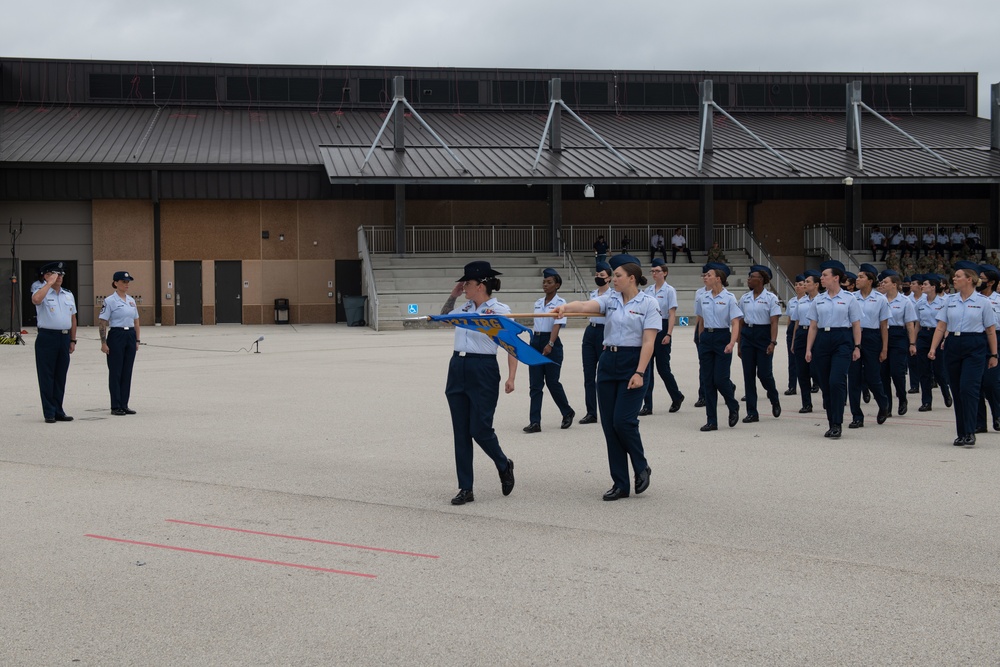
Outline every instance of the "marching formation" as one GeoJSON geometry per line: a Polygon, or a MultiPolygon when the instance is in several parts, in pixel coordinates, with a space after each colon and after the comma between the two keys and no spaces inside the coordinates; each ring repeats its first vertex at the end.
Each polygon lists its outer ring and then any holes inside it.
{"type": "MultiPolygon", "coordinates": [[[[847,271],[841,262],[832,260],[795,277],[795,295],[783,310],[777,295],[767,289],[773,276],[768,266],[751,265],[746,283],[749,290],[739,298],[727,289],[731,268],[719,260],[702,266],[703,285],[694,296],[694,333],[699,363],[699,406],[706,410],[703,432],[719,430],[718,397],[722,396],[730,429],[740,423],[740,403],[730,374],[734,351],[743,364],[745,423],[759,422],[758,381],[770,405],[772,418],[781,418],[782,408],[772,360],[779,341],[779,317],[788,316],[784,342],[788,353],[788,396],[801,394],[800,414],[813,412],[813,394],[819,391],[828,426],[825,438],[842,438],[846,409],[850,410],[849,430],[866,427],[862,402],[875,401],[879,426],[893,416],[893,396],[898,417],[908,414],[908,394],[920,394],[920,413],[933,410],[934,389],[938,389],[946,407],[955,407],[956,446],[975,447],[977,433],[987,432],[987,411],[994,430],[1000,431],[1000,395],[996,327],[1000,313],[1000,268],[961,259],[947,272],[900,276],[898,271],[862,264],[858,275],[847,271]]],[[[637,257],[624,253],[597,262],[594,279],[597,286],[585,301],[567,302],[556,293],[563,280],[554,268],[543,271],[543,297],[537,301],[531,346],[548,362],[564,359],[559,333],[568,315],[590,316],[581,346],[587,412],[578,424],[602,424],[612,485],[602,496],[608,502],[647,491],[651,474],[639,430],[639,417],[652,414],[655,378],[658,374],[671,399],[669,413],[679,411],[685,399],[670,368],[671,345],[677,320],[677,293],[667,281],[670,269],[660,257],[651,260],[651,286],[637,257]]],[[[496,354],[499,344],[485,332],[456,328],[455,346],[446,389],[453,420],[459,491],[452,504],[471,502],[473,439],[496,462],[504,496],[514,489],[513,462],[503,454],[491,425],[500,390],[496,354]]],[[[490,296],[500,287],[497,271],[482,261],[469,263],[441,313],[510,314],[509,308],[490,296]],[[456,307],[455,300],[463,291],[468,301],[456,307]]],[[[575,414],[559,381],[559,363],[530,366],[531,404],[527,434],[541,431],[542,387],[547,386],[562,415],[561,428],[570,428],[575,414]]],[[[513,392],[517,358],[509,355],[506,393],[513,392]]]]}

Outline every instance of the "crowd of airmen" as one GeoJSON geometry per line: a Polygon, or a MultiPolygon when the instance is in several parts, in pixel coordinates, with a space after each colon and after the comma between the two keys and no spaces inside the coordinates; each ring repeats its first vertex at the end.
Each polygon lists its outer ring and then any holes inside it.
{"type": "MultiPolygon", "coordinates": [[[[876,401],[878,425],[909,412],[908,396],[919,394],[919,413],[933,410],[935,389],[939,390],[945,407],[955,407],[956,447],[975,447],[977,434],[987,432],[990,415],[993,429],[1000,432],[1000,394],[996,330],[1000,309],[1000,268],[961,258],[943,272],[901,276],[898,271],[863,263],[856,275],[834,259],[795,277],[795,293],[783,312],[788,319],[784,342],[788,355],[786,396],[800,395],[800,413],[814,412],[813,396],[821,397],[828,424],[825,438],[841,438],[847,408],[851,411],[847,429],[865,428],[862,402],[876,401]]],[[[638,417],[652,414],[656,375],[663,383],[670,398],[669,413],[679,411],[685,399],[669,366],[677,315],[677,292],[667,281],[669,266],[659,258],[652,261],[652,285],[648,285],[638,258],[624,253],[596,263],[595,288],[587,300],[567,303],[557,292],[563,281],[554,268],[543,271],[543,297],[536,302],[532,347],[555,360],[564,358],[559,333],[567,314],[590,314],[582,345],[586,411],[579,424],[601,423],[605,435],[613,485],[603,500],[626,498],[632,488],[627,470],[632,462],[635,494],[648,489],[651,470],[643,454],[638,417]]],[[[698,408],[705,408],[706,420],[700,431],[719,429],[718,399],[721,394],[731,429],[740,422],[740,403],[745,402],[744,424],[758,422],[758,380],[777,420],[783,411],[772,365],[783,305],[768,287],[773,277],[768,266],[750,266],[746,293],[738,298],[727,289],[731,270],[724,262],[711,261],[702,268],[703,285],[694,296],[694,335],[699,362],[698,408]],[[739,400],[730,373],[734,351],[743,364],[744,396],[739,400]]],[[[498,393],[491,387],[487,395],[470,394],[458,414],[452,401],[460,491],[453,504],[472,501],[472,444],[475,439],[497,463],[505,496],[513,489],[513,463],[501,452],[491,425],[498,393]]],[[[491,295],[499,286],[498,274],[485,261],[470,264],[442,312],[510,312],[491,295]],[[484,285],[484,294],[455,309],[454,297],[484,285]]],[[[575,414],[559,381],[559,364],[529,370],[531,403],[526,433],[540,433],[543,388],[547,386],[561,414],[561,429],[570,428],[575,414]]],[[[454,364],[495,355],[496,347],[485,335],[457,331],[454,364]]],[[[512,391],[516,362],[509,362],[508,393],[512,391]]],[[[488,364],[497,384],[495,359],[488,364]]]]}

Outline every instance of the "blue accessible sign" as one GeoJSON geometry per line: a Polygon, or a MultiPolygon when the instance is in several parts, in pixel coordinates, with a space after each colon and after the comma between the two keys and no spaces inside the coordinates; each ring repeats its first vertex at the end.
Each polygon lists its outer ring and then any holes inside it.
{"type": "Polygon", "coordinates": [[[418,304],[409,304],[408,307],[408,314],[413,315],[418,313],[418,304]]]}

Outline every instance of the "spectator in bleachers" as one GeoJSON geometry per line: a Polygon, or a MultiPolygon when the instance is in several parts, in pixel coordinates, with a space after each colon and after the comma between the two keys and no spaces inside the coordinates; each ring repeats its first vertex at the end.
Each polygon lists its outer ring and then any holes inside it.
{"type": "Polygon", "coordinates": [[[630,250],[631,240],[628,235],[624,235],[621,240],[621,254],[628,254],[630,250]]]}
{"type": "Polygon", "coordinates": [[[950,245],[952,253],[953,259],[956,253],[961,253],[965,248],[965,243],[966,237],[960,227],[956,226],[950,236],[950,245]]]}
{"type": "Polygon", "coordinates": [[[666,261],[665,238],[662,230],[658,230],[650,237],[650,261],[651,263],[657,253],[661,253],[664,261],[666,261]]]}
{"type": "Polygon", "coordinates": [[[925,256],[929,256],[938,249],[937,240],[937,236],[934,231],[933,227],[928,227],[922,237],[921,248],[924,250],[925,256]]]}
{"type": "Polygon", "coordinates": [[[934,273],[935,259],[934,257],[925,254],[917,260],[917,269],[919,273],[934,273]]]}
{"type": "Polygon", "coordinates": [[[595,266],[599,266],[606,263],[609,249],[608,243],[607,243],[603,234],[598,236],[593,245],[595,253],[595,266]]]}
{"type": "Polygon", "coordinates": [[[912,252],[914,256],[919,258],[919,248],[918,237],[914,228],[910,227],[904,237],[903,243],[903,247],[912,252]]]}
{"type": "Polygon", "coordinates": [[[901,273],[904,275],[911,275],[917,272],[916,262],[908,250],[904,250],[900,259],[901,273]]]}
{"type": "Polygon", "coordinates": [[[901,228],[897,225],[892,227],[889,236],[888,245],[889,251],[894,249],[901,252],[904,250],[904,235],[901,228]]]}
{"type": "Polygon", "coordinates": [[[990,252],[986,263],[992,266],[1000,266],[1000,254],[995,250],[990,252]]]}
{"type": "Polygon", "coordinates": [[[900,259],[895,250],[893,250],[888,252],[888,257],[883,257],[887,268],[897,271],[901,271],[900,264],[900,259]]]}
{"type": "Polygon", "coordinates": [[[672,248],[672,257],[671,262],[676,264],[676,257],[678,250],[683,252],[688,256],[689,263],[693,263],[693,261],[691,253],[687,246],[686,239],[682,232],[682,228],[676,228],[671,240],[672,248]]]}
{"type": "Polygon", "coordinates": [[[986,249],[978,232],[972,227],[966,234],[965,242],[971,254],[974,255],[978,251],[980,254],[980,261],[985,263],[986,255],[986,249]]]}
{"type": "Polygon", "coordinates": [[[714,262],[728,264],[728,261],[722,250],[718,241],[714,241],[707,254],[707,259],[709,263],[714,262]]]}
{"type": "Polygon", "coordinates": [[[940,227],[937,232],[936,239],[936,251],[943,254],[948,252],[950,245],[950,238],[946,227],[940,227]]]}
{"type": "Polygon", "coordinates": [[[870,236],[870,245],[873,256],[873,261],[885,261],[887,249],[887,241],[885,236],[880,230],[878,226],[874,226],[870,236]],[[877,257],[877,253],[880,249],[882,253],[881,260],[877,257]]]}

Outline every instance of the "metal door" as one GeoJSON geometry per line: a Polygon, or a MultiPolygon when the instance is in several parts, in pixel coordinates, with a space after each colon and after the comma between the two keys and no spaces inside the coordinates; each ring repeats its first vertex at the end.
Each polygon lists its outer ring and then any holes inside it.
{"type": "Polygon", "coordinates": [[[202,324],[202,261],[178,261],[174,263],[175,277],[175,289],[174,293],[175,317],[176,324],[202,324]]]}
{"type": "Polygon", "coordinates": [[[336,322],[343,322],[347,321],[343,303],[343,296],[360,296],[362,292],[362,260],[335,260],[335,273],[337,296],[336,322]]]}
{"type": "Polygon", "coordinates": [[[215,261],[215,270],[216,322],[220,324],[225,323],[242,323],[242,261],[215,261]]]}

